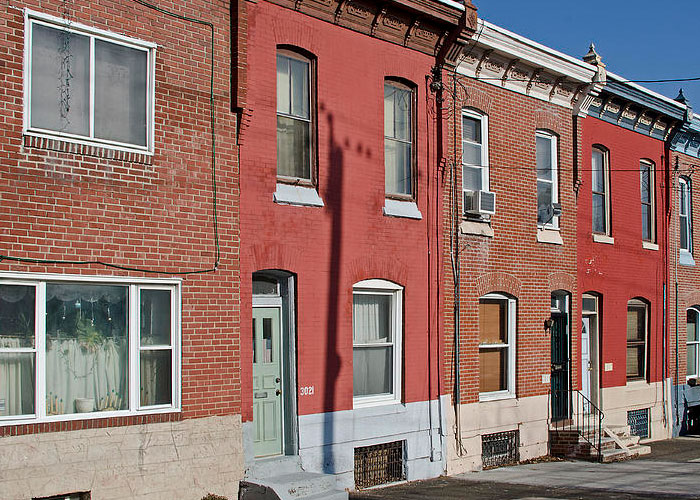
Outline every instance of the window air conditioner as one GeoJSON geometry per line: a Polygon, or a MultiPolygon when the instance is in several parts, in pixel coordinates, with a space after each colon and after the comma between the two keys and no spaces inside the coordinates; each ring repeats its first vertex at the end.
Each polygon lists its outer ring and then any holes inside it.
{"type": "Polygon", "coordinates": [[[471,215],[495,215],[495,193],[487,191],[463,191],[464,198],[463,199],[464,213],[471,215]]]}

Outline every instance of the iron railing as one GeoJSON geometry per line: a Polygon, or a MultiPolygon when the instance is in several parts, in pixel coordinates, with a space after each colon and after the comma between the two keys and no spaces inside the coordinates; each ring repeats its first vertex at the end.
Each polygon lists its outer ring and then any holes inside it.
{"type": "Polygon", "coordinates": [[[604,414],[592,401],[578,390],[562,390],[552,392],[552,397],[568,406],[565,410],[565,416],[552,419],[554,428],[558,431],[577,431],[579,436],[583,438],[596,452],[596,457],[598,461],[602,461],[603,420],[604,414]]]}

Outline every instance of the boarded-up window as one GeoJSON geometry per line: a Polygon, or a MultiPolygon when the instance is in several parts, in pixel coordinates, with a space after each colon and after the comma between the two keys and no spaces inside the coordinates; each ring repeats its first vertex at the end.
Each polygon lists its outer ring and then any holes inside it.
{"type": "Polygon", "coordinates": [[[510,317],[510,299],[493,297],[479,299],[479,353],[480,393],[489,393],[509,390],[510,377],[509,370],[513,369],[510,365],[512,342],[511,338],[513,329],[508,323],[515,319],[510,317]]]}

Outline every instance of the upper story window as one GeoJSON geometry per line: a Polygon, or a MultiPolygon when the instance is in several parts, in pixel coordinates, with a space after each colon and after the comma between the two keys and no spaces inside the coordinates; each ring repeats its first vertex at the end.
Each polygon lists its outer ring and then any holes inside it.
{"type": "Polygon", "coordinates": [[[51,136],[70,141],[94,143],[110,147],[147,152],[152,152],[154,91],[155,45],[73,23],[67,24],[62,19],[27,12],[26,23],[26,59],[28,67],[25,84],[26,107],[25,112],[25,131],[31,134],[51,136]]]}
{"type": "Polygon", "coordinates": [[[394,81],[386,81],[384,85],[384,125],[385,147],[385,193],[390,196],[413,197],[415,152],[414,111],[415,92],[412,88],[394,81]]]}
{"type": "Polygon", "coordinates": [[[479,300],[479,383],[480,399],[496,399],[515,395],[515,346],[516,324],[516,303],[515,299],[499,294],[487,294],[479,300]]]}
{"type": "Polygon", "coordinates": [[[487,115],[466,108],[462,113],[462,144],[463,186],[464,191],[488,191],[489,187],[488,137],[488,119],[487,115]]]}
{"type": "Polygon", "coordinates": [[[640,163],[640,190],[641,200],[642,222],[642,239],[646,241],[653,242],[655,238],[655,221],[654,198],[654,163],[643,159],[640,163]]]}
{"type": "Polygon", "coordinates": [[[537,191],[538,215],[538,224],[542,226],[546,226],[554,228],[558,228],[559,222],[559,217],[554,214],[554,205],[558,203],[558,174],[557,161],[558,157],[557,138],[554,134],[544,131],[536,131],[536,138],[537,191]]]}
{"type": "Polygon", "coordinates": [[[353,393],[355,406],[383,403],[399,402],[401,397],[401,362],[402,358],[401,347],[403,330],[402,325],[402,300],[403,288],[389,281],[372,279],[359,282],[353,286],[353,393]]]}
{"type": "Polygon", "coordinates": [[[180,382],[179,377],[179,286],[171,280],[134,282],[112,279],[107,280],[58,277],[54,280],[30,280],[23,276],[17,279],[3,278],[0,282],[0,374],[0,423],[64,420],[116,416],[132,413],[172,411],[179,407],[180,382]]]}
{"type": "Polygon", "coordinates": [[[595,147],[592,151],[592,158],[591,162],[592,168],[592,229],[594,233],[610,235],[610,203],[609,188],[610,184],[609,177],[609,154],[607,150],[595,147]]]}
{"type": "Polygon", "coordinates": [[[627,380],[643,379],[646,378],[647,350],[647,346],[649,327],[649,305],[644,301],[637,299],[633,299],[628,302],[627,311],[627,353],[626,357],[627,363],[627,380]]]}
{"type": "Polygon", "coordinates": [[[296,53],[288,50],[279,50],[277,54],[277,173],[280,178],[295,181],[305,181],[310,184],[314,182],[313,175],[313,140],[314,110],[312,104],[312,89],[311,80],[312,64],[311,60],[296,53]]]}
{"type": "Polygon", "coordinates": [[[700,376],[700,337],[698,329],[698,326],[700,322],[700,313],[696,306],[687,310],[687,335],[686,339],[687,355],[686,376],[687,378],[698,377],[700,376]]]}
{"type": "Polygon", "coordinates": [[[690,179],[683,177],[679,177],[679,214],[680,236],[680,250],[685,252],[692,253],[693,248],[692,227],[692,192],[690,179]]]}

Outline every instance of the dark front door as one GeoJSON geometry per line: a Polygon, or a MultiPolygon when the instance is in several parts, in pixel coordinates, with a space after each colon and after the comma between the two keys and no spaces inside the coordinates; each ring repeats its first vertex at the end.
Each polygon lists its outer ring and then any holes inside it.
{"type": "Polygon", "coordinates": [[[552,418],[554,421],[569,418],[569,367],[570,363],[569,352],[569,337],[567,319],[567,315],[560,313],[552,313],[552,318],[553,322],[551,330],[551,388],[552,418]]]}

